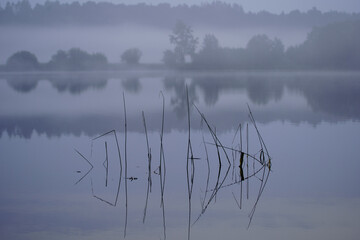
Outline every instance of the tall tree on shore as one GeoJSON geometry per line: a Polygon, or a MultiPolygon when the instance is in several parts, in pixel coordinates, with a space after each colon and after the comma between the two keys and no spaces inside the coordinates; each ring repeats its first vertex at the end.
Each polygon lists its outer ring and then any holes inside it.
{"type": "Polygon", "coordinates": [[[186,63],[187,57],[190,57],[192,61],[195,54],[195,52],[198,42],[198,38],[194,37],[192,28],[181,21],[178,21],[173,29],[172,33],[169,37],[170,41],[170,43],[174,45],[174,50],[175,62],[178,64],[182,65],[186,63]]]}

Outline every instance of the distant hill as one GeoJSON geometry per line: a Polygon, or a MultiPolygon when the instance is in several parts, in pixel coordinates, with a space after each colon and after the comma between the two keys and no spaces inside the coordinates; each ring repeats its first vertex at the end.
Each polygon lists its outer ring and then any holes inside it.
{"type": "Polygon", "coordinates": [[[321,12],[314,8],[306,12],[302,12],[295,10],[285,14],[275,14],[264,11],[256,13],[246,12],[239,4],[229,4],[218,1],[206,4],[189,6],[184,4],[175,6],[165,3],[156,5],[140,4],[134,5],[116,4],[104,2],[95,3],[90,1],[82,4],[78,2],[68,3],[61,3],[58,1],[48,1],[43,4],[36,4],[33,8],[27,0],[23,0],[16,3],[7,3],[6,6],[0,7],[0,25],[68,25],[105,25],[136,24],[170,28],[175,24],[177,20],[184,20],[193,26],[202,25],[206,25],[222,27],[252,27],[256,26],[267,27],[308,27],[321,26],[340,21],[344,21],[360,19],[360,13],[352,14],[334,11],[330,12],[321,12]]]}

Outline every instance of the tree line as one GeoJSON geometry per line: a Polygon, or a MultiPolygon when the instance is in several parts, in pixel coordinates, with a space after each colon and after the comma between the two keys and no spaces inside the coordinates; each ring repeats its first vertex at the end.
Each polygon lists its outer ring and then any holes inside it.
{"type": "MultiPolygon", "coordinates": [[[[58,51],[52,56],[50,61],[46,63],[39,63],[36,55],[28,51],[19,51],[15,53],[8,58],[4,67],[5,70],[10,71],[26,71],[49,70],[67,71],[78,70],[105,70],[109,69],[109,64],[106,56],[102,53],[94,53],[92,54],[78,48],[72,48],[67,51],[61,50],[58,51]]],[[[121,61],[128,65],[135,65],[139,63],[140,58],[142,54],[140,50],[136,48],[130,48],[123,52],[121,56],[121,61]]]]}
{"type": "Polygon", "coordinates": [[[296,46],[292,46],[286,49],[280,39],[271,39],[265,35],[256,35],[249,40],[245,48],[234,48],[222,47],[214,34],[206,34],[198,52],[199,39],[194,36],[192,28],[180,21],[175,26],[169,38],[170,42],[175,47],[171,50],[165,50],[163,60],[165,64],[171,67],[182,69],[335,69],[360,69],[360,20],[357,21],[347,21],[330,24],[323,27],[315,27],[308,35],[306,40],[301,44],[296,46]]]}
{"type": "MultiPolygon", "coordinates": [[[[265,35],[256,35],[250,39],[245,48],[236,48],[222,47],[214,34],[206,34],[200,46],[199,40],[194,34],[192,27],[181,21],[177,22],[169,36],[169,41],[174,47],[163,52],[163,63],[170,68],[184,70],[199,69],[210,70],[233,69],[237,70],[246,69],[262,69],[266,70],[289,69],[360,70],[360,20],[334,23],[321,27],[314,28],[308,35],[306,40],[301,44],[286,49],[280,39],[272,39],[265,35]]],[[[67,51],[60,50],[52,56],[48,63],[40,64],[34,54],[27,51],[22,51],[15,53],[6,60],[5,70],[12,71],[35,70],[104,70],[109,69],[109,64],[105,55],[101,53],[88,53],[78,48],[73,48],[67,51]]],[[[138,65],[143,53],[137,48],[129,48],[121,54],[121,61],[127,65],[138,65]]]]}
{"type": "Polygon", "coordinates": [[[190,5],[182,4],[175,6],[165,3],[154,5],[142,3],[134,5],[119,4],[104,2],[95,2],[89,1],[82,4],[76,1],[69,3],[62,3],[59,1],[47,1],[42,4],[31,5],[28,0],[23,0],[14,3],[8,2],[3,6],[0,7],[0,24],[4,25],[15,24],[51,25],[66,24],[77,25],[99,25],[103,24],[110,25],[128,23],[170,28],[175,24],[178,19],[185,19],[193,25],[207,25],[223,27],[252,27],[256,26],[267,27],[281,27],[285,26],[292,27],[308,27],[321,26],[335,22],[349,20],[360,19],[360,13],[347,13],[334,11],[326,12],[322,12],[314,8],[304,12],[296,10],[287,13],[275,14],[264,11],[255,13],[251,12],[246,12],[239,4],[230,4],[219,1],[215,1],[211,3],[204,3],[200,5],[190,5]]]}

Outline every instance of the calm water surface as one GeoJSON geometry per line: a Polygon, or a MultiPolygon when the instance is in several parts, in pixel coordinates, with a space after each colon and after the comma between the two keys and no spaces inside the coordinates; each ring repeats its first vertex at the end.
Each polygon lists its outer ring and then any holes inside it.
{"type": "MultiPolygon", "coordinates": [[[[187,178],[188,123],[186,91],[188,87],[191,127],[191,142],[194,158],[194,174],[191,200],[190,239],[357,239],[360,234],[360,173],[359,145],[360,141],[360,72],[287,72],[161,73],[132,72],[122,73],[96,73],[55,73],[1,74],[0,79],[0,239],[123,239],[126,230],[126,239],[165,239],[184,239],[188,239],[189,197],[187,178]],[[219,152],[222,162],[220,170],[217,149],[207,127],[194,106],[199,108],[223,145],[232,148],[246,148],[246,125],[249,124],[249,153],[258,157],[261,148],[254,126],[249,121],[248,103],[271,157],[272,166],[267,183],[258,202],[251,226],[247,228],[251,212],[261,188],[262,173],[240,184],[232,184],[240,179],[239,154],[227,149],[230,166],[223,151],[219,152]],[[151,170],[149,175],[147,147],[142,112],[145,116],[151,157],[151,170]],[[114,132],[93,141],[97,136],[115,129],[122,161],[120,165],[114,132]],[[163,100],[161,92],[164,96],[163,154],[160,154],[163,100]],[[153,180],[148,196],[145,220],[144,215],[149,177],[153,180]],[[166,171],[159,172],[160,156],[166,165],[166,171]],[[123,105],[123,92],[126,100],[127,133],[123,105]],[[211,196],[217,184],[223,184],[212,200],[211,196]],[[125,176],[125,153],[127,157],[127,170],[125,176]],[[242,124],[241,139],[238,128],[242,124]],[[202,208],[207,205],[206,211],[202,214],[202,208]]],[[[249,159],[249,169],[244,168],[246,176],[262,165],[249,159]]]]}

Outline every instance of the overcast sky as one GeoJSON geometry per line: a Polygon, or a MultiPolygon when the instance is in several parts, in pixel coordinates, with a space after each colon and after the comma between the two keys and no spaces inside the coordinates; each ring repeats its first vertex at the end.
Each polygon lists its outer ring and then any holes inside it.
{"type": "MultiPolygon", "coordinates": [[[[237,3],[240,5],[242,5],[245,11],[251,11],[255,12],[263,10],[266,10],[271,12],[280,13],[281,11],[288,12],[295,9],[298,9],[302,11],[306,11],[314,7],[315,7],[322,11],[326,11],[333,10],[351,12],[360,12],[360,0],[293,0],[229,0],[221,0],[224,2],[233,3],[237,3]]],[[[106,0],[108,2],[133,4],[135,3],[144,2],[154,4],[165,2],[169,3],[174,5],[184,3],[192,5],[193,4],[199,4],[205,2],[211,2],[213,1],[197,0],[172,0],[168,1],[164,0],[106,0]]],[[[1,6],[4,6],[5,3],[9,1],[12,2],[16,2],[19,0],[0,0],[1,6]]],[[[32,3],[42,3],[46,0],[28,0],[32,3]]],[[[62,0],[59,2],[72,2],[72,0],[62,0]]],[[[89,0],[78,0],[78,2],[85,2],[89,0]]],[[[103,0],[92,0],[96,2],[103,1],[103,0]]]]}

